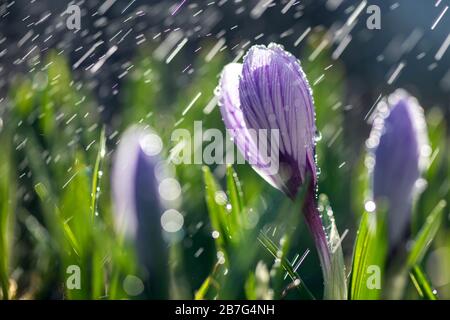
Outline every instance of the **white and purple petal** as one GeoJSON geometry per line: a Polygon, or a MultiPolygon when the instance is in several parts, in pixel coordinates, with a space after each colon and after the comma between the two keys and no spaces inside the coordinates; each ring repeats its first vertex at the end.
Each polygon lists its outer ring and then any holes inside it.
{"type": "Polygon", "coordinates": [[[258,154],[258,144],[257,137],[249,132],[240,106],[239,91],[239,82],[242,72],[242,64],[232,63],[224,67],[218,87],[220,109],[225,126],[232,137],[236,145],[241,153],[248,162],[255,165],[253,168],[268,182],[277,189],[282,182],[276,175],[267,174],[262,164],[267,162],[265,156],[258,154]]]}
{"type": "MultiPolygon", "coordinates": [[[[279,143],[266,138],[268,146],[279,153],[279,171],[275,174],[267,172],[263,166],[259,165],[253,166],[261,175],[273,185],[293,198],[301,185],[309,175],[315,185],[317,181],[315,158],[315,117],[311,91],[305,76],[297,59],[277,45],[271,44],[267,46],[253,46],[244,58],[243,64],[231,64],[224,68],[220,84],[220,94],[219,98],[222,106],[221,110],[227,129],[239,128],[244,134],[235,140],[242,153],[242,146],[248,147],[244,142],[248,140],[253,141],[250,147],[257,154],[249,153],[253,157],[264,157],[258,150],[258,143],[249,137],[249,130],[256,130],[257,134],[261,129],[279,131],[279,143]]],[[[249,156],[244,154],[248,161],[249,156]]]]}

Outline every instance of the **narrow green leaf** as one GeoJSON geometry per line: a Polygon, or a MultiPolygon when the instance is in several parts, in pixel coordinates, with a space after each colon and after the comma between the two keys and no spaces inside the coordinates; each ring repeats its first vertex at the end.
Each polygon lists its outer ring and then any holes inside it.
{"type": "Polygon", "coordinates": [[[284,256],[280,258],[279,254],[281,250],[273,242],[264,232],[260,232],[259,237],[258,235],[258,240],[263,246],[275,259],[280,259],[281,264],[283,268],[288,274],[291,279],[295,282],[295,281],[299,282],[297,286],[298,290],[304,289],[307,294],[311,299],[316,300],[312,293],[308,288],[303,280],[300,276],[294,269],[294,268],[288,259],[284,256]]]}
{"type": "Polygon", "coordinates": [[[12,235],[12,217],[14,209],[15,195],[15,182],[12,178],[12,166],[10,146],[12,142],[9,134],[3,133],[2,139],[0,139],[0,143],[3,147],[0,153],[0,258],[0,286],[2,290],[3,299],[9,299],[9,273],[10,251],[10,242],[12,235]]]}
{"type": "Polygon", "coordinates": [[[94,219],[96,214],[97,209],[99,181],[103,172],[101,170],[103,161],[106,151],[106,147],[105,128],[103,127],[101,132],[98,151],[93,173],[92,178],[91,201],[91,218],[94,219]]]}
{"type": "Polygon", "coordinates": [[[216,245],[218,250],[224,251],[227,240],[229,234],[229,230],[226,225],[225,219],[227,214],[224,206],[220,204],[216,201],[216,197],[220,194],[219,192],[220,190],[209,168],[205,166],[203,168],[204,179],[206,191],[205,196],[208,209],[208,212],[213,230],[219,232],[219,235],[215,239],[216,245]]]}
{"type": "Polygon", "coordinates": [[[419,265],[414,265],[416,266],[413,266],[410,272],[410,277],[421,298],[428,300],[437,300],[438,298],[428,279],[422,269],[419,265]]]}
{"type": "Polygon", "coordinates": [[[442,220],[443,210],[446,206],[446,200],[441,200],[435,207],[429,215],[424,225],[423,225],[416,238],[413,245],[408,257],[408,261],[407,265],[411,268],[415,265],[420,263],[422,259],[434,238],[441,224],[442,220]]]}
{"type": "Polygon", "coordinates": [[[237,228],[238,233],[241,237],[244,227],[242,218],[244,207],[243,193],[237,175],[232,166],[227,166],[227,189],[230,202],[231,206],[231,213],[233,225],[237,228]]]}
{"type": "Polygon", "coordinates": [[[256,289],[256,278],[254,273],[252,272],[250,272],[245,282],[245,287],[246,299],[251,300],[257,300],[256,289]]]}
{"type": "Polygon", "coordinates": [[[379,298],[381,290],[375,286],[369,285],[372,276],[381,278],[381,273],[384,268],[384,262],[387,249],[387,245],[385,233],[385,226],[384,219],[385,215],[381,212],[373,212],[375,213],[364,212],[362,216],[353,253],[352,269],[350,281],[350,300],[360,300],[364,299],[371,300],[379,298]],[[380,274],[376,274],[378,271],[380,274]]]}
{"type": "Polygon", "coordinates": [[[48,226],[52,238],[60,240],[63,239],[67,241],[60,241],[54,242],[61,255],[67,250],[66,243],[68,243],[71,249],[78,255],[76,243],[76,239],[69,227],[68,228],[67,223],[62,220],[59,210],[51,196],[50,192],[44,183],[39,182],[33,187],[37,195],[38,196],[46,214],[46,223],[48,226]]]}
{"type": "Polygon", "coordinates": [[[212,281],[211,276],[208,276],[203,283],[195,295],[195,300],[204,300],[204,299],[212,281]]]}
{"type": "Polygon", "coordinates": [[[333,211],[329,202],[328,197],[324,194],[319,195],[319,211],[321,214],[323,227],[327,236],[329,249],[331,258],[331,269],[330,273],[325,281],[325,288],[324,297],[327,299],[339,299],[346,300],[348,295],[347,288],[347,282],[344,259],[341,245],[342,239],[339,233],[336,225],[333,211]]]}
{"type": "Polygon", "coordinates": [[[67,221],[63,223],[63,227],[64,233],[72,248],[76,255],[79,256],[80,248],[80,246],[78,242],[76,237],[70,227],[68,223],[68,221],[67,221]]]}

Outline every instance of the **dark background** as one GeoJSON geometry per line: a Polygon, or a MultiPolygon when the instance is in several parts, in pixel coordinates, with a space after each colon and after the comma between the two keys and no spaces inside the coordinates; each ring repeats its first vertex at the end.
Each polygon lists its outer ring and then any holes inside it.
{"type": "MultiPolygon", "coordinates": [[[[273,1],[262,16],[257,19],[250,18],[250,12],[259,1],[214,1],[186,1],[174,16],[170,14],[181,1],[135,1],[117,0],[103,15],[95,14],[102,2],[90,0],[69,2],[54,0],[17,0],[10,6],[11,1],[2,1],[3,13],[0,22],[1,55],[0,62],[0,96],[4,97],[12,76],[18,72],[28,72],[26,61],[17,61],[36,45],[32,55],[54,48],[63,50],[73,64],[86,52],[79,47],[87,48],[99,40],[106,41],[75,71],[79,78],[90,79],[91,75],[83,70],[107,51],[111,44],[118,42],[127,31],[132,30],[118,46],[118,51],[94,77],[90,86],[95,88],[100,103],[107,106],[106,120],[119,105],[120,95],[113,95],[112,90],[120,88],[121,80],[116,78],[122,71],[122,65],[133,58],[137,51],[136,36],[144,33],[148,43],[157,45],[168,31],[178,28],[189,38],[188,44],[176,58],[185,60],[184,66],[195,56],[194,51],[201,43],[218,35],[226,37],[228,49],[235,45],[242,44],[249,40],[253,43],[279,42],[295,54],[301,50],[301,46],[296,48],[292,44],[307,27],[324,27],[329,29],[345,22],[349,15],[349,8],[359,5],[359,1],[317,0],[304,1],[291,7],[285,15],[280,11],[288,1],[273,1]],[[70,3],[80,4],[82,10],[81,31],[74,33],[67,30],[61,20],[61,15],[70,3]],[[32,29],[34,34],[19,48],[18,43],[32,29]],[[35,24],[48,13],[52,13],[45,21],[35,24]],[[124,31],[112,41],[108,41],[120,30],[124,31]],[[335,9],[331,8],[333,3],[342,3],[335,9]],[[135,16],[141,10],[146,14],[141,16],[135,16]],[[260,39],[253,40],[260,33],[264,34],[260,39]],[[204,10],[200,15],[192,16],[200,10],[204,10]],[[51,33],[52,39],[43,42],[51,33]],[[162,31],[162,36],[152,39],[162,31]],[[133,19],[124,22],[129,15],[133,19]],[[290,35],[281,38],[282,33],[290,35]],[[230,30],[235,24],[239,27],[230,30]],[[130,4],[126,11],[121,13],[130,4]]],[[[444,0],[435,8],[436,1],[410,0],[393,1],[368,1],[368,5],[375,4],[381,8],[381,30],[368,30],[365,25],[367,15],[364,9],[351,33],[353,39],[340,58],[345,64],[349,104],[357,104],[362,114],[370,107],[380,93],[389,92],[395,87],[404,87],[415,93],[420,93],[419,97],[425,107],[437,105],[448,110],[450,98],[449,51],[438,63],[434,59],[434,55],[449,33],[450,27],[449,11],[445,14],[435,29],[431,30],[432,24],[449,2],[444,0]],[[400,61],[406,62],[406,66],[395,83],[390,88],[386,83],[388,76],[400,61]],[[426,55],[418,61],[417,56],[422,53],[426,55]],[[409,51],[408,44],[417,42],[409,51]],[[415,38],[414,31],[418,41],[410,41],[415,38]]],[[[177,79],[178,85],[182,86],[185,79],[177,79]]]]}

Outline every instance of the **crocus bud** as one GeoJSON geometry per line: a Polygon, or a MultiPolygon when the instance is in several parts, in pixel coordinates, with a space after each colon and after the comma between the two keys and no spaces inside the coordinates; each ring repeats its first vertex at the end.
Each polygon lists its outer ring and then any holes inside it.
{"type": "Polygon", "coordinates": [[[317,179],[315,156],[315,117],[311,90],[304,74],[297,59],[278,45],[271,44],[267,47],[263,46],[253,46],[245,56],[243,64],[232,63],[225,67],[222,74],[218,92],[222,115],[227,128],[231,133],[238,148],[246,159],[260,175],[275,187],[279,189],[292,198],[296,197],[299,187],[309,178],[315,186],[317,179]],[[259,149],[262,142],[279,157],[279,170],[271,171],[265,166],[267,155],[259,149]],[[270,130],[278,134],[279,139],[271,139],[270,130]],[[261,129],[268,132],[260,134],[261,129]]]}
{"type": "Polygon", "coordinates": [[[115,225],[118,232],[135,245],[140,265],[143,269],[143,273],[146,297],[157,298],[167,298],[167,270],[168,266],[167,253],[167,245],[163,238],[163,231],[161,225],[161,217],[163,213],[163,209],[158,188],[159,184],[157,173],[158,164],[160,160],[158,155],[162,148],[162,142],[158,135],[149,130],[142,127],[132,127],[126,131],[122,137],[114,158],[112,173],[112,189],[115,208],[114,215],[115,225]]]}
{"type": "Polygon", "coordinates": [[[390,247],[394,248],[405,235],[411,218],[411,211],[414,195],[418,189],[421,173],[426,167],[431,149],[428,143],[426,128],[423,112],[416,99],[403,90],[398,90],[378,105],[373,126],[367,145],[375,162],[373,169],[373,195],[376,204],[384,201],[388,211],[388,230],[390,247]]]}
{"type": "Polygon", "coordinates": [[[294,200],[300,187],[309,180],[303,210],[306,222],[313,236],[319,254],[325,281],[327,298],[343,298],[346,294],[346,282],[340,284],[340,295],[328,294],[331,280],[331,252],[316,203],[315,194],[317,183],[317,170],[315,160],[315,116],[312,93],[304,73],[297,59],[277,44],[267,46],[253,46],[244,58],[243,64],[231,63],[224,68],[217,91],[223,120],[235,143],[245,158],[259,174],[271,184],[294,200]],[[266,150],[271,150],[271,156],[276,155],[279,160],[279,168],[274,172],[268,165],[266,150]],[[270,134],[271,130],[277,132],[279,139],[272,139],[277,136],[270,134]]]}

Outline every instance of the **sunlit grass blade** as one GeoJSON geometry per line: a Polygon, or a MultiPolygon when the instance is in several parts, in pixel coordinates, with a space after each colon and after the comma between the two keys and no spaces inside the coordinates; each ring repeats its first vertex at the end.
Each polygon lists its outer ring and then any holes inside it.
{"type": "Polygon", "coordinates": [[[99,260],[103,259],[97,255],[101,253],[98,239],[102,233],[102,229],[96,227],[96,223],[91,218],[91,179],[88,165],[85,162],[83,153],[79,152],[76,155],[69,179],[65,184],[59,206],[61,215],[65,220],[66,225],[65,228],[70,227],[77,244],[78,250],[78,257],[69,256],[65,262],[68,264],[77,264],[83,270],[81,290],[68,290],[67,293],[70,298],[81,299],[93,298],[97,299],[104,294],[100,290],[98,284],[99,275],[103,274],[102,265],[99,260]]]}
{"type": "MultiPolygon", "coordinates": [[[[92,287],[92,298],[97,299],[101,296],[104,291],[104,269],[102,252],[101,250],[105,243],[105,239],[99,236],[100,231],[95,222],[92,225],[93,238],[97,248],[92,254],[92,277],[91,281],[92,287]]],[[[93,221],[98,214],[98,203],[100,192],[100,180],[103,175],[103,164],[106,153],[106,143],[105,128],[103,127],[101,131],[98,146],[97,156],[92,174],[91,201],[91,218],[93,221]]]]}
{"type": "Polygon", "coordinates": [[[100,135],[99,147],[98,148],[97,156],[92,175],[91,201],[91,218],[94,219],[97,209],[98,196],[99,186],[99,181],[102,175],[102,165],[106,152],[106,147],[105,128],[103,128],[100,135]]]}
{"type": "Polygon", "coordinates": [[[416,237],[409,253],[406,266],[406,270],[409,270],[410,278],[420,296],[424,299],[432,300],[436,300],[437,296],[434,291],[426,276],[422,270],[420,264],[427,251],[435,237],[441,225],[444,211],[446,204],[446,200],[441,200],[434,208],[427,218],[424,224],[416,237]]]}
{"type": "Polygon", "coordinates": [[[375,213],[364,212],[362,216],[357,236],[353,253],[352,270],[350,280],[350,300],[370,300],[380,298],[381,289],[375,285],[370,285],[371,276],[376,277],[381,277],[384,267],[384,262],[387,249],[387,245],[385,233],[385,215],[381,212],[373,212],[375,213]]]}
{"type": "Polygon", "coordinates": [[[333,211],[329,202],[328,197],[324,194],[319,195],[319,211],[321,214],[323,227],[324,227],[326,234],[331,257],[331,271],[328,279],[325,287],[324,297],[327,298],[337,299],[337,298],[346,300],[348,295],[347,288],[347,284],[346,271],[341,243],[343,238],[341,238],[336,225],[333,211]]]}
{"type": "Polygon", "coordinates": [[[195,296],[195,300],[203,300],[205,297],[212,281],[212,277],[210,276],[208,276],[205,280],[202,285],[196,293],[195,296]]]}
{"type": "Polygon", "coordinates": [[[422,259],[438,231],[440,226],[442,222],[442,218],[444,210],[446,206],[446,200],[441,200],[435,207],[429,215],[424,225],[423,225],[416,238],[409,253],[407,265],[410,267],[412,267],[420,263],[422,259]]]}
{"type": "MultiPolygon", "coordinates": [[[[313,299],[312,293],[307,290],[299,290],[297,283],[300,281],[302,286],[306,285],[296,278],[292,278],[293,274],[289,272],[289,264],[293,271],[301,265],[302,258],[296,260],[301,256],[295,251],[295,257],[290,263],[289,256],[293,249],[296,248],[294,244],[298,237],[301,226],[300,222],[302,218],[301,210],[307,189],[306,185],[310,182],[308,179],[300,189],[294,203],[289,199],[285,199],[278,209],[275,221],[272,221],[273,227],[271,230],[272,237],[278,233],[278,246],[275,242],[273,238],[267,238],[271,243],[266,243],[268,247],[263,244],[265,251],[272,247],[272,252],[268,251],[275,259],[275,261],[286,261],[288,264],[278,263],[274,263],[271,268],[271,285],[274,292],[274,299],[283,299],[289,290],[297,288],[297,293],[301,294],[301,298],[313,299]],[[286,278],[289,276],[292,281],[286,287],[286,278]]],[[[266,229],[263,234],[267,236],[270,229],[266,229]]]]}
{"type": "Polygon", "coordinates": [[[2,147],[2,152],[0,152],[0,258],[0,284],[2,291],[3,299],[9,299],[9,276],[10,250],[10,242],[12,235],[12,222],[15,199],[15,182],[13,181],[12,172],[13,174],[10,147],[11,143],[9,134],[4,133],[0,140],[0,144],[2,147]]]}
{"type": "MultiPolygon", "coordinates": [[[[288,259],[283,255],[280,262],[282,267],[288,274],[292,281],[297,282],[296,287],[300,292],[302,288],[311,299],[315,299],[312,293],[308,288],[303,280],[296,271],[288,259]]],[[[258,240],[269,253],[276,259],[280,259],[279,255],[280,251],[276,245],[264,232],[260,232],[259,237],[258,235],[258,240]]]]}
{"type": "Polygon", "coordinates": [[[204,166],[203,170],[205,186],[205,194],[208,212],[213,230],[219,232],[219,235],[215,239],[216,244],[218,250],[225,250],[226,244],[229,238],[230,230],[227,219],[227,215],[225,206],[221,203],[222,199],[217,199],[221,196],[220,190],[214,177],[208,167],[204,166]]]}
{"type": "Polygon", "coordinates": [[[50,223],[50,230],[53,238],[57,238],[59,241],[58,249],[60,250],[60,253],[65,252],[73,252],[76,256],[80,256],[79,255],[80,248],[76,237],[68,224],[68,221],[63,221],[59,209],[50,197],[49,192],[46,188],[43,183],[37,183],[34,189],[40,200],[45,210],[50,217],[48,223],[50,223]],[[69,247],[72,250],[68,251],[69,247]]]}
{"type": "Polygon", "coordinates": [[[30,131],[26,136],[28,142],[25,147],[26,158],[29,162],[30,169],[33,173],[33,179],[34,189],[40,201],[42,208],[42,212],[44,217],[45,225],[53,239],[57,239],[59,240],[54,242],[54,246],[58,251],[62,252],[66,242],[60,239],[64,239],[63,230],[63,221],[57,209],[57,195],[55,195],[54,187],[50,178],[50,173],[41,156],[43,151],[40,147],[34,134],[30,131]]]}
{"type": "Polygon", "coordinates": [[[238,230],[237,235],[242,236],[243,223],[243,219],[242,214],[243,216],[244,205],[243,194],[239,180],[235,171],[232,166],[227,166],[227,173],[226,177],[227,181],[227,190],[229,199],[231,206],[231,213],[233,224],[238,230]]]}
{"type": "Polygon", "coordinates": [[[422,299],[431,300],[437,300],[438,298],[428,279],[422,269],[419,265],[414,265],[416,266],[413,266],[410,272],[410,277],[417,291],[422,299]]]}
{"type": "Polygon", "coordinates": [[[217,273],[217,272],[221,265],[218,263],[216,263],[211,273],[204,281],[198,290],[196,291],[195,296],[195,300],[204,300],[212,287],[216,289],[216,290],[219,289],[219,285],[214,278],[217,273]]]}

